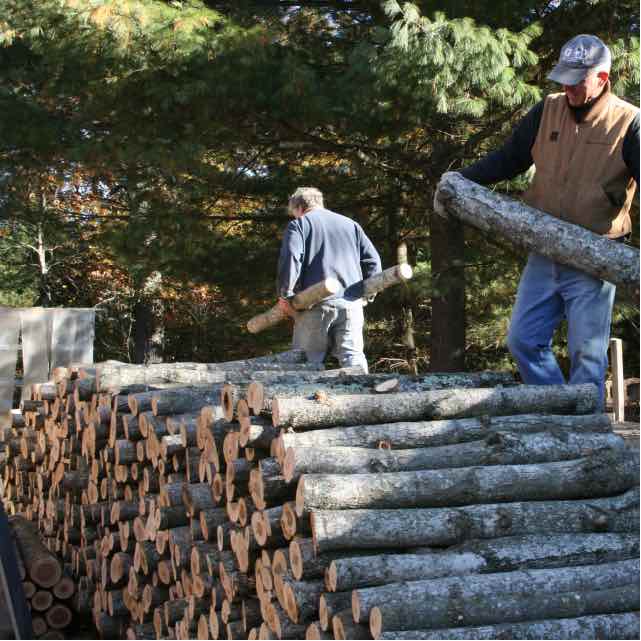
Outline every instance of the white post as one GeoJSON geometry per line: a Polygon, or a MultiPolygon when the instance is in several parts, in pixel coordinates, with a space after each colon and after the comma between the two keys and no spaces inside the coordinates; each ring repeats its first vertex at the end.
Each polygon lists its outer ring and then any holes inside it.
{"type": "Polygon", "coordinates": [[[622,351],[622,343],[621,339],[613,338],[610,341],[610,359],[612,375],[612,396],[614,416],[615,422],[619,423],[624,422],[625,401],[624,386],[623,358],[622,351]]]}

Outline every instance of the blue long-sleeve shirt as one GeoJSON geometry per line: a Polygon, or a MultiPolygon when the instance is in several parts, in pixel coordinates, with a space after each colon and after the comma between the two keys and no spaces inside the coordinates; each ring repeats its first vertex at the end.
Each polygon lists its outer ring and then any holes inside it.
{"type": "Polygon", "coordinates": [[[286,228],[281,246],[278,268],[278,297],[289,298],[296,293],[330,277],[337,279],[343,289],[329,299],[340,298],[351,301],[362,297],[361,281],[381,271],[381,259],[374,246],[359,224],[349,218],[322,208],[315,208],[299,218],[292,220],[286,228]]]}

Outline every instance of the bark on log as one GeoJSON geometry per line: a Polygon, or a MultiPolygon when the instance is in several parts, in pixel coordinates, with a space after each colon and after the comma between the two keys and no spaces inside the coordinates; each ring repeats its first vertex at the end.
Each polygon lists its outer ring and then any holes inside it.
{"type": "Polygon", "coordinates": [[[389,287],[404,282],[411,279],[413,275],[413,271],[410,265],[406,263],[402,263],[383,270],[367,279],[363,279],[363,290],[362,297],[367,299],[383,291],[389,287]]]}
{"type": "Polygon", "coordinates": [[[638,537],[633,534],[597,533],[591,534],[568,534],[503,537],[486,541],[474,541],[440,552],[425,552],[418,554],[382,555],[339,559],[333,560],[326,571],[325,578],[327,589],[334,592],[398,582],[480,573],[511,571],[528,568],[537,569],[556,567],[566,567],[616,561],[638,557],[639,545],[638,537]]]}
{"type": "Polygon", "coordinates": [[[515,387],[499,388],[454,389],[379,395],[356,395],[332,396],[314,401],[301,398],[275,398],[272,403],[272,420],[274,426],[313,429],[328,427],[445,418],[462,418],[486,415],[510,415],[516,412],[523,413],[541,412],[568,414],[587,414],[595,411],[598,404],[598,390],[594,384],[539,386],[520,385],[515,387]]]}
{"type": "Polygon", "coordinates": [[[639,453],[625,450],[600,452],[576,460],[526,465],[502,465],[376,474],[328,475],[304,475],[299,478],[296,497],[296,508],[299,515],[310,510],[375,508],[444,507],[494,502],[535,501],[566,499],[586,499],[598,496],[612,496],[639,485],[639,453]]]}
{"type": "Polygon", "coordinates": [[[558,435],[568,431],[577,432],[610,432],[613,426],[607,414],[592,414],[572,416],[537,414],[519,414],[514,416],[476,418],[418,422],[396,422],[377,425],[362,425],[293,433],[282,431],[272,446],[272,455],[282,460],[288,447],[328,448],[343,447],[377,448],[382,442],[395,449],[406,449],[446,445],[482,439],[495,432],[506,431],[520,433],[532,433],[548,431],[558,435]]]}
{"type": "MultiPolygon", "coordinates": [[[[171,366],[181,364],[154,364],[147,366],[129,365],[125,368],[107,370],[96,378],[87,378],[80,381],[78,395],[82,394],[87,395],[101,393],[126,395],[127,394],[142,394],[150,391],[189,385],[210,385],[221,384],[227,381],[242,381],[263,376],[268,378],[276,373],[296,371],[303,372],[311,372],[323,369],[319,364],[306,362],[290,363],[267,362],[253,365],[249,362],[239,361],[235,366],[232,362],[232,367],[208,370],[196,368],[176,368],[171,366]]],[[[190,364],[201,366],[206,364],[190,364]]],[[[120,401],[118,407],[122,407],[120,401]]]]}
{"type": "Polygon", "coordinates": [[[439,597],[412,602],[404,601],[396,610],[387,605],[374,608],[370,616],[370,630],[377,639],[383,631],[407,629],[414,625],[429,625],[435,628],[444,628],[456,625],[482,625],[503,622],[515,622],[575,617],[597,614],[626,613],[638,607],[639,597],[638,578],[635,583],[620,587],[588,591],[569,591],[553,594],[529,594],[525,592],[519,595],[501,594],[484,594],[468,600],[448,597],[439,597]]]}
{"type": "Polygon", "coordinates": [[[335,615],[332,619],[332,629],[334,634],[334,638],[338,640],[357,639],[362,639],[366,640],[372,638],[369,629],[369,625],[360,624],[353,621],[351,610],[346,610],[335,615]]]}
{"type": "Polygon", "coordinates": [[[447,546],[473,539],[486,539],[508,536],[539,534],[602,532],[639,533],[639,489],[636,488],[616,497],[578,501],[541,501],[474,505],[457,508],[422,509],[317,511],[311,514],[312,531],[316,549],[319,553],[337,550],[380,548],[407,548],[425,546],[447,546]]]}
{"type": "Polygon", "coordinates": [[[182,387],[154,393],[151,403],[153,412],[155,416],[175,414],[183,414],[195,412],[206,406],[219,405],[220,401],[220,397],[221,385],[211,385],[202,387],[182,387]]]}
{"type": "MultiPolygon", "coordinates": [[[[409,264],[405,263],[387,269],[369,278],[362,281],[362,298],[369,298],[392,286],[406,281],[412,278],[413,272],[409,264]]],[[[312,307],[340,290],[340,284],[333,279],[327,279],[299,293],[290,301],[295,310],[304,310],[312,307]]],[[[286,316],[276,304],[268,311],[253,317],[247,324],[248,332],[257,333],[284,320],[286,316]]]]}
{"type": "Polygon", "coordinates": [[[325,632],[321,629],[320,625],[320,621],[314,621],[314,623],[310,623],[307,627],[307,629],[305,632],[305,638],[308,641],[323,641],[333,639],[334,635],[330,632],[325,632]]]}
{"type": "MultiPolygon", "coordinates": [[[[437,579],[392,583],[377,587],[359,589],[352,591],[352,610],[355,622],[363,623],[367,621],[374,607],[385,606],[386,613],[396,606],[402,611],[406,606],[413,609],[415,600],[427,601],[450,598],[455,594],[456,601],[463,605],[485,595],[531,594],[536,596],[574,591],[590,591],[595,585],[602,589],[610,589],[639,582],[639,564],[637,559],[617,562],[584,566],[493,573],[489,574],[467,575],[463,581],[458,577],[446,577],[437,579]]],[[[503,613],[500,608],[493,613],[494,619],[486,622],[503,622],[511,619],[502,619],[503,613]]],[[[420,623],[417,627],[450,627],[451,623],[436,625],[420,623]]],[[[551,617],[526,617],[520,620],[551,617]]],[[[373,637],[377,635],[372,628],[373,637]]],[[[622,611],[630,611],[629,607],[622,611]]]]}
{"type": "Polygon", "coordinates": [[[283,477],[290,482],[299,478],[301,474],[362,474],[374,472],[394,472],[465,467],[477,465],[508,465],[551,462],[580,458],[602,449],[622,450],[626,448],[623,439],[614,434],[589,434],[573,433],[555,434],[546,432],[537,434],[525,434],[495,433],[484,440],[452,445],[426,448],[397,450],[354,448],[287,448],[282,466],[283,477]]]}
{"type": "Polygon", "coordinates": [[[16,539],[22,560],[31,580],[39,586],[45,588],[52,588],[62,578],[62,565],[58,560],[45,546],[41,540],[38,532],[30,522],[19,516],[12,516],[10,522],[11,526],[16,539]]]}
{"type": "MultiPolygon", "coordinates": [[[[418,376],[389,374],[350,374],[346,372],[338,376],[326,376],[327,372],[320,373],[315,379],[310,376],[303,379],[296,376],[289,376],[265,382],[254,381],[248,385],[247,399],[252,412],[271,411],[273,397],[311,396],[324,391],[330,394],[383,394],[382,385],[394,382],[393,392],[413,392],[457,388],[474,388],[495,387],[501,385],[516,385],[514,377],[510,372],[492,371],[467,373],[463,372],[433,373],[418,376]]],[[[341,370],[328,370],[332,372],[341,370]]]]}
{"type": "Polygon", "coordinates": [[[521,248],[543,255],[556,262],[575,268],[596,278],[611,282],[623,289],[628,297],[638,300],[639,278],[639,251],[635,248],[611,240],[577,225],[569,223],[536,209],[490,190],[466,179],[457,172],[447,172],[442,178],[436,190],[434,201],[436,211],[454,216],[464,222],[493,235],[499,234],[521,248]]]}
{"type": "Polygon", "coordinates": [[[508,639],[530,640],[551,639],[639,639],[639,612],[629,612],[620,614],[589,615],[581,617],[499,624],[480,627],[464,627],[429,630],[396,631],[380,634],[378,638],[385,640],[481,640],[508,639]]]}
{"type": "MultiPolygon", "coordinates": [[[[300,311],[310,308],[327,298],[337,293],[341,287],[339,282],[333,278],[327,278],[298,293],[292,298],[290,302],[293,308],[300,311]]],[[[286,318],[286,315],[281,309],[277,303],[267,311],[251,318],[247,324],[247,328],[250,333],[257,333],[282,321],[286,318]]]]}

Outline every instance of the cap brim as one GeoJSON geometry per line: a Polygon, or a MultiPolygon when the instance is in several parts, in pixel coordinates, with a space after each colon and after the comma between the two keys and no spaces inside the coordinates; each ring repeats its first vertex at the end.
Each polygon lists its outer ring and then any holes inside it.
{"type": "Polygon", "coordinates": [[[548,79],[563,85],[572,86],[578,84],[585,79],[590,69],[570,67],[561,64],[557,64],[547,77],[548,79]]]}

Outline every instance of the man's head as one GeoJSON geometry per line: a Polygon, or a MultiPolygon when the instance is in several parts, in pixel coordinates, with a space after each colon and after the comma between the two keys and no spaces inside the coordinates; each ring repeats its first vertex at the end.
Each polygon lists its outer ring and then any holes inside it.
{"type": "Polygon", "coordinates": [[[312,187],[300,187],[289,197],[288,206],[288,211],[289,215],[298,218],[305,214],[309,210],[319,207],[324,207],[323,196],[319,189],[312,187]]]}
{"type": "Polygon", "coordinates": [[[558,63],[548,76],[549,79],[563,85],[569,104],[574,107],[579,107],[594,99],[600,95],[608,79],[611,66],[611,54],[609,49],[597,36],[582,34],[571,39],[562,48],[558,63]]]}

